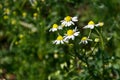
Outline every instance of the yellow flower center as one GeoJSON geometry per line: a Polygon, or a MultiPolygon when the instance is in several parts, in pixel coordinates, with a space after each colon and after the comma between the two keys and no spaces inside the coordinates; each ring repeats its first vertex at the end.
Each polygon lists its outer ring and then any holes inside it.
{"type": "Polygon", "coordinates": [[[88,25],[94,25],[94,22],[93,21],[89,21],[88,25]]]}
{"type": "Polygon", "coordinates": [[[58,28],[58,25],[57,24],[53,24],[53,27],[51,28],[58,28]]]}
{"type": "Polygon", "coordinates": [[[103,26],[105,24],[103,22],[99,22],[99,26],[103,26]]]}
{"type": "Polygon", "coordinates": [[[87,37],[83,37],[81,40],[83,41],[87,40],[87,37]]]}
{"type": "Polygon", "coordinates": [[[67,33],[68,36],[70,36],[74,34],[74,31],[72,30],[68,30],[67,33]]]}
{"type": "Polygon", "coordinates": [[[60,34],[57,38],[57,40],[63,40],[63,38],[60,34]]]}
{"type": "Polygon", "coordinates": [[[68,17],[65,17],[65,21],[69,22],[69,20],[70,22],[72,18],[70,16],[66,16],[68,17]]]}

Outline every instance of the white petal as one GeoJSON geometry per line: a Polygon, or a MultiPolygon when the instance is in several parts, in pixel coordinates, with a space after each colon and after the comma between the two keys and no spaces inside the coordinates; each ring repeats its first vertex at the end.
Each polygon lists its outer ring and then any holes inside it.
{"type": "Polygon", "coordinates": [[[65,38],[63,40],[64,42],[68,42],[68,40],[67,36],[62,37],[65,38]]]}
{"type": "Polygon", "coordinates": [[[77,18],[79,17],[76,16],[72,18],[72,21],[77,22],[79,20],[77,18]]]}
{"type": "Polygon", "coordinates": [[[67,41],[68,37],[67,39],[67,36],[64,36],[64,41],[67,41]]]}
{"type": "Polygon", "coordinates": [[[81,41],[78,43],[81,44],[83,42],[81,41]]]}
{"type": "Polygon", "coordinates": [[[87,25],[82,28],[84,29],[89,28],[89,26],[87,25]]]}
{"type": "Polygon", "coordinates": [[[70,21],[71,24],[74,25],[74,22],[70,21]]]}
{"type": "Polygon", "coordinates": [[[88,39],[88,41],[92,41],[92,39],[88,39]]]}
{"type": "Polygon", "coordinates": [[[51,29],[48,31],[51,32],[51,29]]]}
{"type": "Polygon", "coordinates": [[[94,25],[89,25],[89,28],[92,29],[94,28],[94,25]]]}
{"type": "Polygon", "coordinates": [[[64,23],[61,23],[67,27],[73,25],[75,24],[71,21],[67,22],[68,21],[64,21],[64,23]]]}
{"type": "Polygon", "coordinates": [[[68,43],[70,41],[68,40],[64,41],[64,42],[68,43]]]}
{"type": "Polygon", "coordinates": [[[72,31],[76,32],[77,31],[77,27],[74,27],[76,28],[72,31]]]}
{"type": "Polygon", "coordinates": [[[59,21],[62,22],[64,22],[64,20],[59,21]]]}
{"type": "Polygon", "coordinates": [[[66,21],[62,21],[62,23],[60,24],[65,25],[66,23],[66,21]]]}
{"type": "Polygon", "coordinates": [[[74,36],[72,35],[67,37],[69,38],[70,39],[74,36]]]}
{"type": "Polygon", "coordinates": [[[98,27],[99,25],[99,23],[94,26],[98,27]]]}
{"type": "Polygon", "coordinates": [[[68,36],[66,37],[67,39],[65,40],[68,40],[72,37],[68,36]]]}
{"type": "Polygon", "coordinates": [[[74,35],[74,36],[78,36],[79,34],[79,32],[75,32],[74,35]]]}
{"type": "Polygon", "coordinates": [[[57,40],[56,44],[60,44],[60,41],[57,40]]]}
{"type": "Polygon", "coordinates": [[[63,40],[61,40],[61,44],[64,44],[63,40]]]}
{"type": "Polygon", "coordinates": [[[54,28],[51,30],[55,31],[58,29],[54,28]]]}
{"type": "Polygon", "coordinates": [[[66,23],[68,27],[69,26],[72,24],[69,22],[66,23]]]}
{"type": "Polygon", "coordinates": [[[62,26],[60,26],[57,28],[61,30],[62,28],[62,26]]]}
{"type": "Polygon", "coordinates": [[[56,44],[56,40],[52,42],[54,43],[52,44],[56,44]]]}
{"type": "Polygon", "coordinates": [[[89,42],[86,40],[85,43],[86,44],[89,42]]]}
{"type": "Polygon", "coordinates": [[[94,29],[94,25],[87,25],[83,27],[84,29],[87,28],[94,29]]]}
{"type": "Polygon", "coordinates": [[[75,37],[74,36],[70,37],[72,38],[73,41],[75,37]]]}
{"type": "Polygon", "coordinates": [[[67,21],[67,26],[72,26],[70,25],[75,24],[71,21],[69,21],[68,23],[67,21]]]}

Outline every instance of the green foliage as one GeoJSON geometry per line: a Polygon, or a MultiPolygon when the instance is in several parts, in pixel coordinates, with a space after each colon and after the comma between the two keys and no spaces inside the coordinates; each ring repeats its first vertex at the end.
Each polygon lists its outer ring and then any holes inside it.
{"type": "MultiPolygon", "coordinates": [[[[120,22],[120,0],[65,0],[1,0],[0,3],[0,59],[0,79],[15,80],[119,80],[120,78],[120,36],[120,32],[119,34],[120,26],[119,28],[120,22]],[[56,45],[51,42],[55,39],[57,35],[49,33],[49,30],[54,23],[60,24],[59,23],[64,17],[69,15],[72,16],[78,16],[79,21],[77,23],[78,28],[80,31],[81,36],[88,33],[88,31],[83,31],[82,28],[86,25],[88,21],[92,20],[96,22],[101,21],[105,22],[102,28],[102,32],[99,32],[102,36],[104,44],[103,47],[105,48],[101,48],[101,42],[95,45],[95,55],[88,55],[84,54],[84,48],[89,52],[92,44],[88,44],[86,48],[86,46],[74,45],[70,44],[66,45],[56,45]],[[75,51],[74,48],[79,48],[83,47],[82,51],[75,51]]],[[[94,33],[90,34],[94,37],[101,37],[97,32],[93,31],[94,33]]]]}

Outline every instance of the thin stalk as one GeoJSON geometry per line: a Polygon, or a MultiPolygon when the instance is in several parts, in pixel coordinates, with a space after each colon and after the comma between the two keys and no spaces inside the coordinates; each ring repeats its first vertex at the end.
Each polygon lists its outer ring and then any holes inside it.
{"type": "MultiPolygon", "coordinates": [[[[95,79],[95,75],[93,75],[93,71],[91,70],[91,66],[90,66],[88,58],[87,59],[85,52],[86,54],[86,49],[84,53],[81,51],[82,55],[79,54],[77,50],[79,48],[76,48],[76,44],[75,44],[73,49],[76,57],[77,58],[82,61],[86,63],[88,70],[89,75],[94,79],[95,79]]],[[[91,34],[92,30],[90,30],[88,38],[89,38],[90,34],[91,34]]]]}
{"type": "Polygon", "coordinates": [[[16,38],[15,36],[11,43],[9,49],[10,50],[12,50],[15,40],[16,42],[16,38]]]}
{"type": "Polygon", "coordinates": [[[86,49],[84,53],[82,53],[84,56],[80,56],[76,51],[74,48],[75,53],[79,60],[81,60],[86,63],[88,70],[89,75],[94,79],[95,77],[93,74],[93,73],[90,66],[88,61],[89,61],[85,54],[86,53],[86,49]],[[82,58],[84,57],[85,59],[82,58]]]}
{"type": "Polygon", "coordinates": [[[104,53],[102,51],[102,67],[103,71],[102,76],[102,80],[104,80],[104,53]]]}
{"type": "Polygon", "coordinates": [[[97,44],[98,43],[95,43],[91,52],[91,55],[93,53],[97,44]]]}
{"type": "Polygon", "coordinates": [[[89,38],[91,34],[92,30],[90,28],[90,31],[88,37],[89,38]]]}
{"type": "Polygon", "coordinates": [[[101,43],[101,47],[103,51],[104,49],[104,43],[103,38],[100,32],[96,29],[95,29],[98,34],[100,37],[101,43]]]}
{"type": "MultiPolygon", "coordinates": [[[[102,29],[101,28],[101,33],[96,29],[95,29],[98,34],[100,37],[101,43],[101,47],[102,51],[104,50],[104,43],[103,38],[101,34],[102,33],[102,29]]],[[[104,80],[104,53],[102,52],[102,70],[103,68],[102,75],[102,80],[104,80]]]]}

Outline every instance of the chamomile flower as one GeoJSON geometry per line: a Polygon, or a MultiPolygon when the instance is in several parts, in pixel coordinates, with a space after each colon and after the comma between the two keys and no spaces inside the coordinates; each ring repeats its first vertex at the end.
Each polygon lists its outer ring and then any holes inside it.
{"type": "Polygon", "coordinates": [[[95,25],[97,28],[99,26],[103,26],[105,24],[102,22],[98,22],[100,23],[96,24],[92,21],[90,21],[87,23],[89,24],[83,27],[85,30],[87,28],[94,29],[95,25]]]}
{"type": "Polygon", "coordinates": [[[84,43],[82,44],[87,44],[89,42],[87,41],[91,41],[93,40],[86,37],[82,37],[82,38],[79,44],[84,43]]]}
{"type": "Polygon", "coordinates": [[[62,29],[62,26],[58,26],[57,24],[53,24],[52,28],[48,31],[50,31],[54,32],[58,30],[58,29],[62,29]]]}
{"type": "Polygon", "coordinates": [[[75,17],[67,16],[63,19],[65,20],[60,21],[63,22],[61,24],[67,27],[73,25],[75,24],[73,23],[78,21],[78,20],[76,16],[75,17]]]}
{"type": "Polygon", "coordinates": [[[53,44],[57,44],[55,45],[60,44],[64,44],[64,40],[62,36],[60,34],[54,42],[53,40],[53,44]]]}
{"type": "Polygon", "coordinates": [[[101,26],[105,25],[104,24],[103,22],[99,22],[99,23],[95,25],[96,27],[101,26]]]}
{"type": "Polygon", "coordinates": [[[75,36],[78,36],[80,32],[78,31],[77,30],[77,26],[76,28],[72,30],[73,29],[70,29],[67,31],[67,35],[66,33],[64,37],[65,42],[67,40],[68,41],[70,39],[74,40],[75,36]]]}
{"type": "Polygon", "coordinates": [[[89,21],[88,23],[89,24],[83,27],[85,30],[87,28],[94,29],[95,23],[93,21],[89,21]]]}

